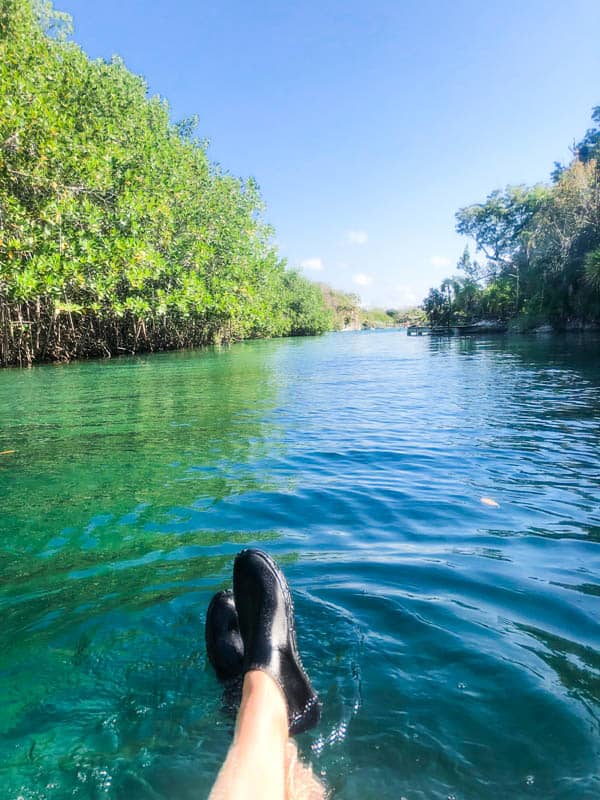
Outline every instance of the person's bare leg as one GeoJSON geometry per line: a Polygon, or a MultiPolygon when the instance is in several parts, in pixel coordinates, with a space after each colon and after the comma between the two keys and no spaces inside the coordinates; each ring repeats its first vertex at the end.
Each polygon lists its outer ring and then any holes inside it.
{"type": "Polygon", "coordinates": [[[285,699],[277,683],[266,673],[256,670],[247,673],[244,679],[242,701],[238,715],[234,739],[208,800],[324,800],[325,791],[310,769],[299,761],[295,744],[288,738],[288,723],[285,699]]]}
{"type": "Polygon", "coordinates": [[[286,800],[325,800],[326,796],[326,792],[324,786],[315,776],[310,766],[303,764],[299,758],[297,747],[294,741],[289,738],[287,746],[286,771],[287,771],[286,794],[286,800]]]}
{"type": "Polygon", "coordinates": [[[247,673],[244,679],[242,701],[237,719],[234,739],[208,800],[286,800],[286,757],[288,738],[288,724],[286,702],[280,688],[272,678],[264,672],[255,670],[247,673]]]}

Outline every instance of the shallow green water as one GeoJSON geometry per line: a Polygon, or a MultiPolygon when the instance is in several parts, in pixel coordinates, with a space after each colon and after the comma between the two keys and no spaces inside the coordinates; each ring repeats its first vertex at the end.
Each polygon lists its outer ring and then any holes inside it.
{"type": "Polygon", "coordinates": [[[600,340],[573,337],[434,341],[385,332],[242,344],[224,351],[169,354],[0,373],[0,451],[16,450],[0,457],[1,525],[0,797],[188,800],[205,797],[230,739],[231,723],[221,712],[219,688],[205,661],[203,617],[212,592],[228,585],[233,555],[246,543],[267,548],[284,566],[295,595],[301,651],[325,705],[322,726],[300,739],[304,752],[340,798],[495,800],[499,798],[598,798],[600,791],[600,340]]]}

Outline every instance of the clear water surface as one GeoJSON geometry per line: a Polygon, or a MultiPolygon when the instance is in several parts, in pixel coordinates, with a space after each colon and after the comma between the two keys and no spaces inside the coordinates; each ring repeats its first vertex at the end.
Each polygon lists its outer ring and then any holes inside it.
{"type": "Polygon", "coordinates": [[[246,544],[264,547],[283,563],[294,593],[304,662],[324,700],[324,719],[317,730],[301,737],[301,747],[338,798],[350,800],[497,800],[501,798],[600,798],[600,340],[588,337],[445,340],[410,338],[396,331],[238,344],[229,350],[179,353],[0,372],[0,452],[0,483],[0,699],[0,796],[6,800],[58,799],[189,800],[205,797],[231,738],[231,722],[221,711],[219,687],[206,662],[202,620],[212,592],[229,584],[233,555],[246,544]]]}

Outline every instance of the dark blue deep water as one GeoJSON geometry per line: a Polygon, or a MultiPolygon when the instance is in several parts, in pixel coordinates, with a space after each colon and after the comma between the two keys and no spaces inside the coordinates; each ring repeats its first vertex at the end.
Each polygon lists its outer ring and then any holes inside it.
{"type": "Polygon", "coordinates": [[[392,800],[596,799],[600,790],[600,339],[572,337],[429,340],[389,331],[235,345],[231,350],[180,353],[0,372],[0,797],[4,800],[62,799],[195,800],[206,796],[231,738],[231,721],[221,712],[219,688],[205,660],[203,618],[212,593],[229,584],[233,554],[247,544],[265,548],[282,563],[295,595],[300,651],[325,704],[321,727],[300,739],[301,748],[338,798],[392,800]]]}

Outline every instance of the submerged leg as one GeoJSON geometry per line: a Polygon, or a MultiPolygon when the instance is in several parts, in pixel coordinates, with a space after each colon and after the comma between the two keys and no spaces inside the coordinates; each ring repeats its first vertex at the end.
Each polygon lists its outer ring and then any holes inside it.
{"type": "Polygon", "coordinates": [[[282,693],[275,681],[263,672],[251,671],[244,678],[242,701],[237,719],[234,739],[208,800],[285,800],[286,766],[286,750],[288,739],[288,721],[286,704],[282,693]]]}
{"type": "Polygon", "coordinates": [[[208,800],[324,800],[325,791],[310,769],[299,761],[295,744],[288,738],[288,717],[285,699],[279,687],[271,677],[262,671],[254,670],[245,674],[242,701],[238,715],[234,739],[208,800]]]}
{"type": "Polygon", "coordinates": [[[286,769],[287,774],[286,789],[286,800],[325,800],[326,796],[325,788],[321,782],[314,774],[311,767],[304,764],[299,760],[297,747],[294,741],[290,739],[287,746],[286,769]]]}

